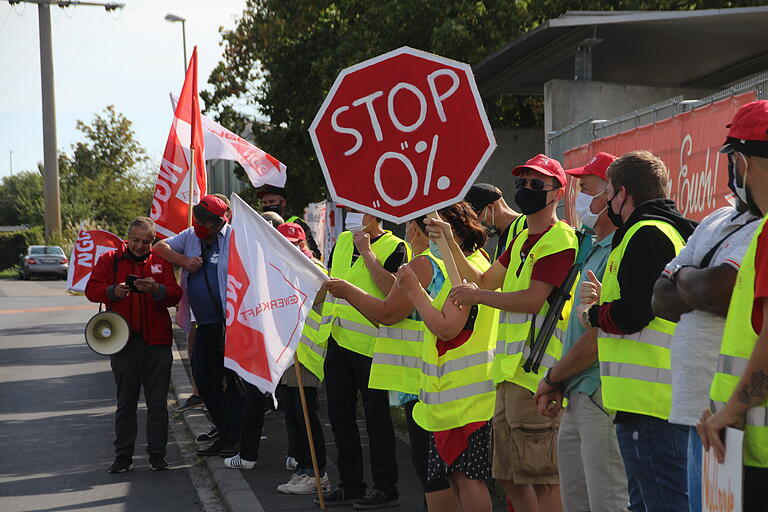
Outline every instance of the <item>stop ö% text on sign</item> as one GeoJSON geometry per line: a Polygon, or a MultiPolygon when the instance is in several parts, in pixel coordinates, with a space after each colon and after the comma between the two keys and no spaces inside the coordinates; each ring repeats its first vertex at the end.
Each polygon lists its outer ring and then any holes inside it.
{"type": "Polygon", "coordinates": [[[310,127],[311,138],[333,199],[341,203],[398,223],[415,218],[461,200],[497,145],[486,115],[469,65],[410,48],[403,47],[345,69],[341,71],[310,127]]]}

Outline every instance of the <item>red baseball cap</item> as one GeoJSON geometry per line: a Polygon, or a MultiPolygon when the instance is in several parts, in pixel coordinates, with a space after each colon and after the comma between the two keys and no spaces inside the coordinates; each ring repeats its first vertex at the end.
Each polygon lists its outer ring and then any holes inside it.
{"type": "Polygon", "coordinates": [[[524,164],[513,168],[512,173],[514,175],[519,175],[522,170],[529,169],[539,172],[545,175],[555,177],[563,188],[566,184],[566,175],[560,163],[554,159],[542,154],[539,154],[530,159],[524,164]]]}
{"type": "Polygon", "coordinates": [[[227,205],[223,200],[218,197],[214,195],[206,195],[200,200],[199,205],[212,214],[219,217],[224,217],[228,209],[227,205]]]}
{"type": "Polygon", "coordinates": [[[565,170],[565,173],[578,178],[590,174],[594,175],[608,182],[607,173],[607,169],[617,157],[609,153],[603,152],[599,152],[585,165],[581,167],[565,170]]]}
{"type": "Polygon", "coordinates": [[[299,224],[295,223],[283,223],[277,227],[277,230],[287,239],[291,242],[295,242],[299,241],[306,240],[306,235],[303,229],[299,224]]]}
{"type": "Polygon", "coordinates": [[[726,137],[740,139],[744,141],[768,141],[768,101],[762,100],[749,103],[741,107],[737,112],[731,122],[726,126],[729,130],[726,137]]]}

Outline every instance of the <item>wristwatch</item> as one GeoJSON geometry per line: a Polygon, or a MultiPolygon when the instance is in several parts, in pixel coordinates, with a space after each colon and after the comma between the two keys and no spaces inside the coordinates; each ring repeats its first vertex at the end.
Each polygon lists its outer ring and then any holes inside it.
{"type": "Polygon", "coordinates": [[[582,313],[582,318],[583,322],[587,328],[591,328],[592,327],[590,319],[590,315],[589,312],[591,308],[587,308],[589,309],[585,309],[582,313]]]}

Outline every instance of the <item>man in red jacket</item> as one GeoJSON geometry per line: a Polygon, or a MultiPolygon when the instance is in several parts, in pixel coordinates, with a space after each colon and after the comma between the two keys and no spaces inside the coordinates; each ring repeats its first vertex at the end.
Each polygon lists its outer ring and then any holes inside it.
{"type": "Polygon", "coordinates": [[[155,471],[169,469],[165,458],[168,430],[168,414],[166,404],[172,361],[172,324],[167,308],[178,304],[182,294],[170,264],[152,253],[152,242],[155,237],[154,221],[146,217],[137,217],[129,226],[127,242],[118,250],[106,253],[100,257],[86,286],[85,295],[92,302],[105,303],[107,309],[123,316],[129,325],[131,334],[126,347],[110,358],[117,388],[117,406],[115,424],[115,460],[108,470],[113,474],[131,470],[137,430],[137,407],[142,384],[147,408],[147,451],[150,457],[150,468],[155,471]],[[137,276],[132,287],[126,284],[130,275],[137,276]]]}

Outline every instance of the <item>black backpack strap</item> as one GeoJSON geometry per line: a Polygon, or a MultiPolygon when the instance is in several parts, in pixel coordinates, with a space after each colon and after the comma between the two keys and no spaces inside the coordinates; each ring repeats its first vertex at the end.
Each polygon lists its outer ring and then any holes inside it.
{"type": "Polygon", "coordinates": [[[750,220],[729,233],[725,236],[707,252],[703,258],[698,266],[700,268],[705,268],[709,266],[715,254],[720,247],[727,239],[740,230],[744,227],[760,219],[756,217],[750,220]]]}

